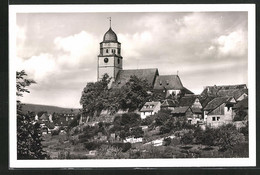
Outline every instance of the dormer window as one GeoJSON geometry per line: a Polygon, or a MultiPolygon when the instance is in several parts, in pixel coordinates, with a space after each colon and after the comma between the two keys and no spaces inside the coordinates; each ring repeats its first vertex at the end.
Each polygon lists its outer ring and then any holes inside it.
{"type": "Polygon", "coordinates": [[[167,80],[166,79],[166,84],[169,85],[169,81],[167,80]]]}

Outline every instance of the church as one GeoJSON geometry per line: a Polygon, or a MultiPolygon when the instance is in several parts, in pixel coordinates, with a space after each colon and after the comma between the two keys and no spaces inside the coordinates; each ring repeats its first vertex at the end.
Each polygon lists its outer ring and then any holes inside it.
{"type": "Polygon", "coordinates": [[[104,74],[108,74],[108,76],[112,78],[111,81],[112,81],[111,88],[120,88],[124,85],[129,81],[131,76],[135,76],[140,79],[147,80],[148,83],[152,85],[153,89],[157,92],[162,93],[167,97],[172,94],[176,95],[181,93],[184,94],[193,94],[191,91],[184,87],[179,76],[177,75],[160,75],[157,68],[143,69],[133,69],[123,70],[123,58],[121,55],[121,44],[118,40],[116,33],[112,30],[111,25],[109,29],[104,35],[103,40],[100,44],[100,52],[98,56],[97,75],[97,80],[101,80],[104,74]]]}

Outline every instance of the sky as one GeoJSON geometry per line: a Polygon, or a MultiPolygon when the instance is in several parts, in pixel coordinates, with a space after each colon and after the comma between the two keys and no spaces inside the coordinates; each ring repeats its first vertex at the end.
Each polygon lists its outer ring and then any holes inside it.
{"type": "Polygon", "coordinates": [[[99,52],[99,44],[103,39],[104,34],[109,28],[108,16],[112,18],[112,28],[115,32],[121,45],[121,54],[123,58],[123,69],[158,68],[160,75],[167,75],[178,74],[184,86],[196,94],[200,94],[205,86],[219,85],[248,84],[248,25],[247,12],[190,12],[184,13],[180,12],[142,13],[121,13],[17,13],[16,20],[16,71],[25,70],[29,78],[34,80],[38,83],[29,87],[30,93],[24,95],[22,102],[73,108],[81,107],[79,103],[82,91],[88,82],[93,82],[97,80],[97,56],[99,52]]]}

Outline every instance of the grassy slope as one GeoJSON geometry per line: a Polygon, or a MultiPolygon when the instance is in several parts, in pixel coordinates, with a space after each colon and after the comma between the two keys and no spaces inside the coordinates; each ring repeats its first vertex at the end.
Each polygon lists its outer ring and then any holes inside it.
{"type": "MultiPolygon", "coordinates": [[[[72,108],[65,108],[54,106],[41,105],[35,104],[24,104],[22,109],[24,113],[25,112],[29,111],[39,113],[37,112],[43,111],[47,111],[49,113],[54,113],[52,112],[59,113],[70,113],[72,108]]],[[[79,112],[79,109],[73,109],[73,113],[75,113],[75,114],[79,112]]]]}

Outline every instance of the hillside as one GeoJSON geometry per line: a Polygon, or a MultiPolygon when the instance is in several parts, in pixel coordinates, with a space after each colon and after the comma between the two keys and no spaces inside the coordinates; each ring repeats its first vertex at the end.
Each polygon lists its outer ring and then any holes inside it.
{"type": "Polygon", "coordinates": [[[39,113],[37,112],[43,111],[47,111],[49,113],[54,113],[52,112],[59,113],[71,113],[71,109],[73,109],[73,113],[76,114],[80,111],[79,110],[78,108],[65,108],[54,106],[43,105],[35,104],[24,104],[22,109],[24,113],[29,111],[39,113]]]}

